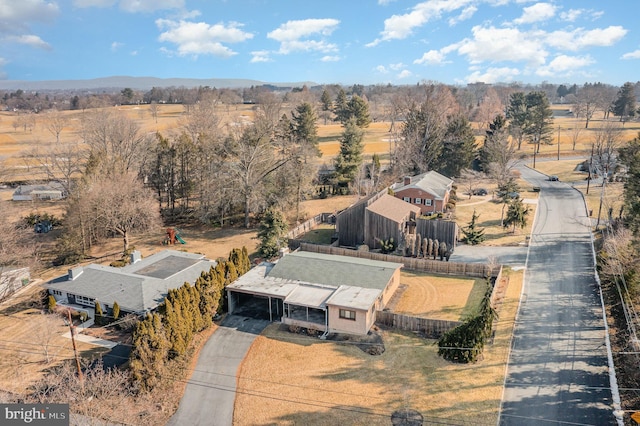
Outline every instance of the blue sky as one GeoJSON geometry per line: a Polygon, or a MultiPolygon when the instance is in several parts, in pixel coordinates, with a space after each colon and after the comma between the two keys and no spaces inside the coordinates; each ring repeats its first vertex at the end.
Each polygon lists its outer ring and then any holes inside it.
{"type": "Polygon", "coordinates": [[[0,0],[0,78],[11,80],[47,80],[86,79],[118,75],[197,78],[246,78],[269,82],[313,81],[317,83],[364,84],[410,84],[430,80],[451,84],[462,84],[474,82],[579,83],[599,81],[617,85],[639,79],[640,41],[636,9],[623,0],[598,1],[458,0],[128,0],[0,0]]]}

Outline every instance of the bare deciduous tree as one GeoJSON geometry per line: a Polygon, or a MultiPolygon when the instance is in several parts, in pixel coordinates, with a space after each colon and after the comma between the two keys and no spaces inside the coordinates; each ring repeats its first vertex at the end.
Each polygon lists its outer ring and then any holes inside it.
{"type": "Polygon", "coordinates": [[[82,127],[84,141],[89,147],[90,154],[93,160],[92,167],[106,174],[126,173],[132,171],[137,172],[146,159],[152,140],[152,136],[141,134],[139,126],[135,122],[119,112],[108,110],[102,110],[87,115],[83,118],[82,127]]]}
{"type": "Polygon", "coordinates": [[[62,112],[58,111],[52,111],[47,114],[44,124],[45,128],[56,138],[56,143],[60,143],[60,134],[68,124],[68,120],[66,116],[62,112]]]}

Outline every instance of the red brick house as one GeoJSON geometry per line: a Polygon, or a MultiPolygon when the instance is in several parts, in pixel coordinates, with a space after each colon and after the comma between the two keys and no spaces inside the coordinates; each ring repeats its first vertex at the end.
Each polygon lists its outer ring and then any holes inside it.
{"type": "Polygon", "coordinates": [[[401,183],[394,184],[391,188],[394,192],[395,197],[420,207],[422,215],[443,212],[449,200],[450,192],[452,188],[453,180],[442,175],[434,171],[430,171],[419,175],[411,177],[405,177],[401,183]]]}

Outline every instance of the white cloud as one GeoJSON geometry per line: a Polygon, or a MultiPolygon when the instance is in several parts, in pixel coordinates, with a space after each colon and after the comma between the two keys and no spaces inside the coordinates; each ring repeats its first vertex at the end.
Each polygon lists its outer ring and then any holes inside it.
{"type": "Polygon", "coordinates": [[[220,23],[212,25],[202,22],[175,21],[162,19],[157,19],[156,24],[160,30],[167,29],[159,35],[159,41],[169,42],[177,45],[177,52],[179,56],[206,54],[222,57],[229,57],[237,54],[233,50],[222,43],[238,43],[253,38],[253,34],[241,30],[242,24],[235,22],[229,22],[228,24],[220,23]]]}
{"type": "Polygon", "coordinates": [[[586,30],[582,28],[578,28],[572,31],[567,31],[561,30],[548,33],[545,40],[548,45],[555,48],[573,51],[595,46],[602,47],[610,46],[618,42],[627,34],[628,30],[620,26],[610,26],[606,28],[598,28],[590,30],[586,30]]]}
{"type": "Polygon", "coordinates": [[[640,59],[640,49],[639,49],[632,52],[629,52],[622,55],[621,58],[622,59],[628,60],[629,59],[640,59]]]}
{"type": "Polygon", "coordinates": [[[134,50],[130,52],[130,55],[133,56],[137,56],[139,52],[136,50],[134,50]]]}
{"type": "Polygon", "coordinates": [[[340,61],[341,58],[338,56],[334,56],[328,55],[321,58],[322,63],[323,62],[335,62],[340,61]]]}
{"type": "Polygon", "coordinates": [[[559,16],[562,20],[570,22],[574,22],[581,16],[586,12],[586,9],[569,9],[571,10],[565,12],[561,12],[559,16]]]}
{"type": "Polygon", "coordinates": [[[4,39],[7,41],[32,47],[46,50],[50,50],[51,46],[40,38],[39,36],[33,35],[21,35],[19,36],[9,36],[4,39]]]}
{"type": "Polygon", "coordinates": [[[460,22],[470,19],[475,13],[478,9],[477,7],[472,5],[463,9],[461,13],[456,17],[452,18],[450,18],[448,22],[449,26],[453,26],[460,22]]]}
{"type": "Polygon", "coordinates": [[[422,64],[435,65],[444,64],[446,58],[445,54],[441,51],[437,50],[431,50],[425,53],[424,53],[422,57],[413,61],[414,64],[422,64]]]}
{"type": "Polygon", "coordinates": [[[580,57],[574,56],[569,56],[561,54],[555,57],[548,65],[541,67],[536,70],[536,74],[543,77],[564,76],[569,76],[578,72],[582,68],[595,62],[589,55],[580,57]]]}
{"type": "Polygon", "coordinates": [[[326,52],[337,51],[337,46],[324,40],[323,38],[331,35],[338,26],[341,21],[334,19],[305,19],[307,20],[288,21],[276,29],[268,33],[267,37],[280,42],[279,54],[288,54],[295,51],[319,51],[326,52]],[[313,37],[317,39],[309,39],[313,37]]]}
{"type": "Polygon", "coordinates": [[[111,48],[110,46],[111,51],[116,52],[114,51],[120,50],[118,49],[124,45],[125,44],[118,42],[115,41],[111,43],[111,48]]]}
{"type": "Polygon", "coordinates": [[[466,56],[471,63],[512,61],[510,62],[524,62],[534,65],[540,65],[544,64],[548,53],[544,48],[544,44],[536,37],[532,33],[522,32],[516,28],[501,28],[476,26],[472,28],[473,39],[466,39],[457,44],[456,47],[459,54],[466,56]]]}
{"type": "Polygon", "coordinates": [[[516,68],[501,67],[499,68],[489,68],[483,72],[479,70],[474,71],[473,73],[464,78],[467,83],[483,82],[489,84],[512,81],[521,74],[520,70],[516,68]]]}
{"type": "Polygon", "coordinates": [[[405,64],[401,63],[396,63],[394,64],[389,64],[389,69],[393,70],[394,71],[398,71],[403,69],[404,67],[405,69],[405,64]]]}
{"type": "Polygon", "coordinates": [[[382,65],[377,65],[379,66],[375,67],[375,70],[380,73],[385,74],[389,73],[389,72],[386,68],[386,67],[382,65]]]}
{"type": "Polygon", "coordinates": [[[546,21],[554,16],[556,11],[556,7],[552,4],[548,3],[537,3],[529,7],[525,7],[523,10],[523,13],[521,17],[514,20],[513,22],[517,24],[526,24],[538,22],[542,21],[546,21]]]}
{"type": "Polygon", "coordinates": [[[433,20],[441,18],[443,13],[452,12],[470,5],[475,2],[472,0],[430,0],[419,3],[412,8],[411,12],[401,15],[393,15],[385,20],[384,25],[384,30],[380,33],[381,37],[366,45],[370,47],[377,45],[382,41],[397,39],[403,39],[411,35],[416,27],[420,27],[433,20]]]}
{"type": "Polygon", "coordinates": [[[258,51],[251,51],[252,57],[253,58],[249,61],[252,63],[271,62],[272,60],[270,57],[270,52],[266,50],[262,50],[258,51]]]}
{"type": "Polygon", "coordinates": [[[397,76],[398,79],[405,79],[410,77],[414,75],[408,70],[402,70],[397,76]]]}
{"type": "Polygon", "coordinates": [[[29,32],[30,24],[34,22],[50,22],[54,20],[59,13],[59,6],[54,2],[46,2],[43,0],[22,0],[14,1],[2,0],[0,3],[0,34],[11,34],[15,35],[29,32]]]}
{"type": "Polygon", "coordinates": [[[387,5],[397,0],[378,0],[378,4],[381,5],[387,5]]]}

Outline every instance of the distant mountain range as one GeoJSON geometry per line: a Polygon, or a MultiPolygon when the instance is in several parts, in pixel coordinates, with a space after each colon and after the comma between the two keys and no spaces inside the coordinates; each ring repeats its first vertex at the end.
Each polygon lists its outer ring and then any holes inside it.
{"type": "Polygon", "coordinates": [[[4,80],[0,80],[0,90],[84,90],[91,91],[101,89],[118,89],[129,88],[137,90],[149,90],[154,87],[193,87],[206,86],[218,88],[242,88],[254,86],[270,85],[278,87],[301,87],[306,84],[309,88],[318,84],[311,82],[271,83],[247,79],[222,79],[218,78],[206,79],[176,78],[138,77],[124,76],[112,76],[101,78],[82,80],[60,80],[38,81],[4,80]]]}

